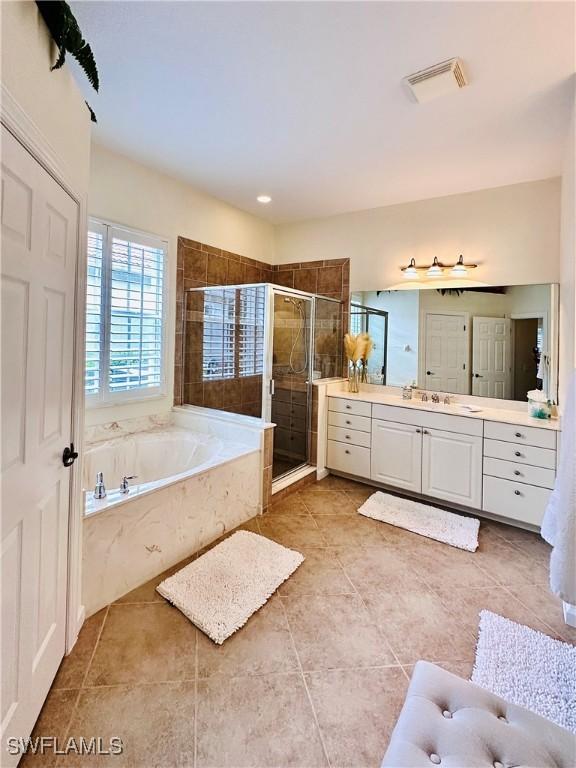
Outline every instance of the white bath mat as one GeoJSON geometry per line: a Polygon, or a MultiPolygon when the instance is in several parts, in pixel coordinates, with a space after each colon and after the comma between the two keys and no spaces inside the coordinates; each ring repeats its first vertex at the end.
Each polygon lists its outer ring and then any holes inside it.
{"type": "Polygon", "coordinates": [[[475,664],[471,679],[474,683],[513,703],[535,712],[564,728],[576,734],[576,646],[551,638],[537,631],[483,609],[480,614],[480,622],[475,664]]]}
{"type": "Polygon", "coordinates": [[[358,510],[360,514],[407,530],[450,545],[473,552],[478,548],[478,533],[480,523],[478,519],[463,516],[412,500],[398,497],[380,491],[373,494],[358,510]]]}
{"type": "Polygon", "coordinates": [[[216,643],[221,644],[228,637],[244,625],[253,613],[265,604],[278,587],[293,573],[304,560],[303,555],[255,533],[240,530],[157,586],[157,591],[175,606],[216,643]]]}

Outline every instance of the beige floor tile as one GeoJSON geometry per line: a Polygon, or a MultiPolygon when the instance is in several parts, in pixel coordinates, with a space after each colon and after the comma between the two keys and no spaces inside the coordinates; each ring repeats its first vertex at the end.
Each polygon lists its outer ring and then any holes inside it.
{"type": "Polygon", "coordinates": [[[104,608],[85,621],[77,640],[70,654],[64,658],[60,666],[51,689],[76,688],[81,687],[93,654],[108,609],[104,608]]]}
{"type": "Polygon", "coordinates": [[[481,544],[475,555],[475,563],[497,583],[506,586],[515,586],[529,584],[546,584],[548,580],[548,568],[533,558],[523,553],[514,545],[504,540],[493,540],[487,545],[481,544]]]}
{"type": "Polygon", "coordinates": [[[474,636],[445,608],[438,596],[429,591],[422,590],[418,591],[413,590],[400,593],[376,593],[365,596],[365,602],[372,617],[378,624],[400,662],[404,664],[411,664],[420,659],[432,661],[466,661],[474,658],[475,650],[474,636]]]}
{"type": "Polygon", "coordinates": [[[304,671],[310,671],[339,668],[382,666],[398,663],[366,610],[360,598],[355,595],[340,595],[338,596],[307,596],[282,598],[286,611],[298,654],[304,671]]]}
{"type": "Polygon", "coordinates": [[[298,494],[308,510],[313,515],[331,515],[338,514],[357,515],[356,506],[345,492],[332,490],[320,491],[303,491],[298,494]]]}
{"type": "MultiPolygon", "coordinates": [[[[470,680],[475,662],[471,661],[456,662],[444,661],[436,662],[437,666],[438,666],[465,680],[470,680]]],[[[415,665],[402,665],[409,678],[411,678],[415,665]]]]}
{"type": "Polygon", "coordinates": [[[309,673],[305,676],[331,765],[341,768],[376,768],[380,765],[405,697],[408,681],[400,666],[383,669],[369,669],[337,670],[309,673]]]}
{"type": "Polygon", "coordinates": [[[567,625],[564,621],[561,600],[551,593],[547,586],[523,586],[509,587],[510,591],[518,600],[529,608],[535,615],[555,632],[558,637],[576,646],[576,629],[567,625]]]}
{"type": "Polygon", "coordinates": [[[358,508],[379,489],[373,487],[367,486],[359,486],[358,488],[350,489],[346,489],[346,493],[354,505],[358,508]]]}
{"type": "Polygon", "coordinates": [[[82,691],[69,734],[75,738],[101,736],[106,742],[112,737],[121,738],[123,745],[123,754],[104,757],[85,757],[81,760],[62,758],[60,765],[76,768],[80,765],[107,765],[116,767],[144,768],[165,766],[169,768],[190,768],[194,763],[195,683],[189,682],[170,684],[110,687],[82,691]]]}
{"type": "Polygon", "coordinates": [[[551,633],[545,624],[536,617],[532,611],[528,609],[512,596],[506,588],[497,586],[487,588],[471,589],[450,587],[443,589],[436,590],[446,608],[472,633],[478,634],[479,617],[480,611],[487,610],[546,634],[551,633]]]}
{"type": "Polygon", "coordinates": [[[354,491],[366,487],[365,485],[356,481],[334,475],[328,475],[327,477],[306,487],[306,491],[326,491],[330,490],[337,491],[354,491]]]}
{"type": "Polygon", "coordinates": [[[299,548],[305,557],[304,561],[294,573],[278,589],[281,596],[298,595],[334,595],[352,593],[356,592],[347,577],[337,556],[335,548],[305,548],[299,548]]]}
{"type": "Polygon", "coordinates": [[[221,645],[216,644],[200,631],[198,635],[198,676],[204,678],[219,676],[242,676],[297,671],[299,666],[283,606],[278,597],[273,597],[249,619],[246,625],[230,637],[221,645]]]}
{"type": "Polygon", "coordinates": [[[382,590],[387,591],[400,591],[408,589],[416,589],[425,587],[414,568],[414,556],[383,542],[374,545],[343,547],[338,548],[338,556],[346,574],[358,592],[362,595],[382,590]]]}
{"type": "Polygon", "coordinates": [[[277,501],[272,500],[269,510],[262,519],[266,519],[271,516],[282,515],[305,515],[309,514],[307,509],[297,493],[295,493],[284,497],[277,501]]]}
{"type": "MultiPolygon", "coordinates": [[[[79,690],[51,690],[44,704],[39,717],[32,732],[32,738],[51,737],[57,741],[53,746],[47,747],[44,754],[34,754],[30,752],[24,755],[19,764],[20,768],[51,768],[57,764],[58,757],[56,751],[64,746],[67,730],[78,698],[79,690]]],[[[0,764],[4,764],[1,759],[0,764]]]]}
{"type": "Polygon", "coordinates": [[[355,546],[373,542],[379,539],[381,523],[364,517],[360,515],[345,515],[315,515],[315,520],[327,543],[333,546],[355,546]]]}
{"type": "Polygon", "coordinates": [[[416,572],[428,586],[434,589],[447,589],[453,586],[475,588],[495,586],[496,582],[487,571],[481,570],[476,561],[476,553],[467,552],[442,543],[439,547],[429,548],[422,543],[414,553],[413,566],[416,572]]]}
{"type": "Polygon", "coordinates": [[[167,569],[157,576],[138,587],[116,600],[116,604],[133,603],[151,603],[155,602],[162,603],[167,601],[155,590],[162,581],[176,573],[195,559],[196,555],[194,554],[168,569],[167,569]]]}
{"type": "Polygon", "coordinates": [[[197,736],[197,768],[313,768],[327,765],[315,720],[301,675],[289,674],[239,678],[218,678],[198,681],[197,736]]]}
{"type": "Polygon", "coordinates": [[[290,548],[325,546],[327,542],[314,519],[310,515],[289,517],[285,515],[272,518],[265,516],[261,519],[260,530],[262,535],[290,548]]]}
{"type": "Polygon", "coordinates": [[[193,678],[195,673],[195,655],[197,631],[193,624],[177,609],[167,604],[150,603],[118,605],[111,606],[86,679],[85,686],[111,685],[125,683],[176,681],[193,678]]]}

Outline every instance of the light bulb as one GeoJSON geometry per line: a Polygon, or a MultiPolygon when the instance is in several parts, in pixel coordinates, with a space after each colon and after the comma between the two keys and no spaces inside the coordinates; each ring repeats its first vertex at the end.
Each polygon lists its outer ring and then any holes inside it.
{"type": "Polygon", "coordinates": [[[443,271],[440,265],[439,265],[437,257],[435,257],[433,263],[427,271],[427,276],[430,278],[437,278],[442,277],[443,271]]]}
{"type": "Polygon", "coordinates": [[[412,258],[408,267],[403,270],[403,277],[406,279],[419,279],[419,274],[416,267],[414,258],[412,258]]]}
{"type": "Polygon", "coordinates": [[[458,261],[450,270],[452,276],[461,278],[463,277],[467,277],[468,270],[467,269],[463,262],[463,257],[461,254],[458,261]]]}

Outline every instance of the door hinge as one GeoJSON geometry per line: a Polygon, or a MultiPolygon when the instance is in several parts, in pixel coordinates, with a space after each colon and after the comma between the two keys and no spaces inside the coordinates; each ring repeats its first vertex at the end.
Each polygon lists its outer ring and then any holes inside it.
{"type": "Polygon", "coordinates": [[[467,327],[465,324],[463,329],[465,332],[467,327]]]}
{"type": "Polygon", "coordinates": [[[462,366],[463,370],[466,370],[466,365],[465,362],[462,366]]]}

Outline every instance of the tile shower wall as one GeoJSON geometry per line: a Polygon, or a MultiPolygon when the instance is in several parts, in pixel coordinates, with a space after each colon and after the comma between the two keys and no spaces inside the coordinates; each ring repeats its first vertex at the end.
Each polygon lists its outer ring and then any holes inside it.
{"type": "MultiPolygon", "coordinates": [[[[198,369],[198,340],[191,321],[184,317],[184,291],[189,288],[267,282],[343,300],[343,334],[348,326],[349,278],[349,258],[277,265],[272,265],[184,238],[179,236],[177,254],[177,315],[175,347],[174,405],[191,404],[258,416],[261,412],[261,376],[255,376],[223,381],[203,381],[198,369]],[[184,351],[184,336],[188,346],[184,351]],[[186,322],[188,333],[183,334],[186,322]]],[[[338,350],[323,337],[323,351],[318,353],[313,367],[324,376],[339,374],[338,350]]],[[[338,345],[342,348],[340,339],[338,345]]]]}

